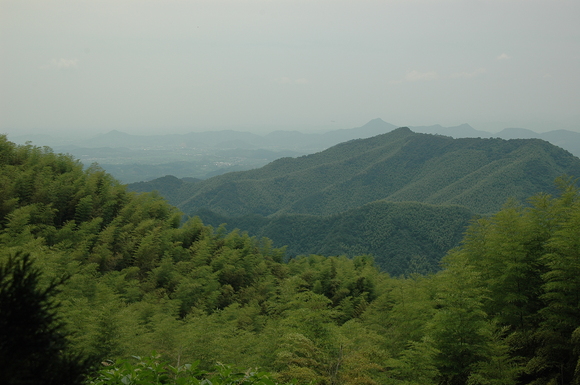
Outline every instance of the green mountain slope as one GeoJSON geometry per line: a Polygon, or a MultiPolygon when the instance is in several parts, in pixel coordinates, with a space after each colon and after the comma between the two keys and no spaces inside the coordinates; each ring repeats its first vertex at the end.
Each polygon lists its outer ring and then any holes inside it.
{"type": "Polygon", "coordinates": [[[223,175],[194,183],[172,183],[148,182],[132,188],[144,191],[156,189],[185,213],[198,216],[205,222],[217,226],[225,222],[229,229],[238,228],[254,236],[264,236],[272,239],[276,247],[287,246],[287,256],[315,254],[356,256],[362,254],[372,254],[383,270],[396,275],[418,269],[422,271],[437,269],[440,260],[448,250],[457,246],[470,218],[477,214],[486,215],[499,211],[510,197],[522,201],[538,192],[555,193],[554,179],[563,174],[580,176],[580,160],[564,150],[539,139],[510,140],[470,138],[454,139],[446,136],[414,133],[407,128],[400,129],[367,139],[348,141],[319,153],[298,158],[279,159],[259,169],[223,175]]]}
{"type": "Polygon", "coordinates": [[[269,218],[254,214],[241,217],[223,217],[206,210],[195,213],[206,223],[217,227],[226,222],[229,228],[243,229],[252,235],[270,238],[276,247],[286,246],[286,256],[291,258],[300,255],[345,255],[351,257],[359,255],[373,255],[378,266],[384,271],[396,276],[412,272],[425,273],[439,270],[438,262],[447,251],[459,245],[464,232],[473,216],[472,212],[461,206],[432,205],[415,202],[395,202],[378,201],[341,213],[328,216],[319,216],[304,214],[286,214],[269,218]]]}
{"type": "MultiPolygon", "coordinates": [[[[222,383],[276,384],[290,381],[294,384],[580,384],[578,340],[580,312],[578,297],[580,290],[580,191],[570,179],[557,180],[560,193],[553,197],[540,194],[529,198],[530,207],[510,204],[496,214],[471,223],[461,246],[447,254],[443,270],[433,275],[392,278],[376,270],[370,257],[306,256],[283,263],[283,250],[272,248],[269,240],[250,237],[245,233],[207,226],[195,218],[180,224],[182,214],[156,194],[134,194],[97,167],[87,169],[69,156],[55,154],[47,148],[15,145],[0,137],[0,384],[80,383],[73,363],[82,359],[99,373],[90,373],[85,384],[222,383]]],[[[417,203],[377,202],[318,222],[320,230],[326,225],[335,231],[326,244],[349,242],[348,237],[362,237],[369,227],[378,227],[384,235],[397,232],[409,233],[409,249],[414,250],[415,230],[431,229],[431,242],[445,244],[443,208],[417,203]]],[[[375,247],[392,247],[383,239],[374,239],[375,247]]],[[[276,226],[299,231],[288,224],[279,222],[276,226]]],[[[461,208],[449,208],[459,220],[461,208]]],[[[268,218],[273,224],[283,216],[268,218]]],[[[312,226],[305,237],[318,229],[312,226]]]]}
{"type": "Polygon", "coordinates": [[[463,205],[480,214],[497,212],[508,198],[523,199],[538,192],[554,192],[553,180],[561,174],[580,175],[580,160],[569,153],[544,141],[536,139],[514,140],[470,138],[455,139],[443,136],[414,133],[407,128],[400,128],[391,132],[370,138],[346,142],[319,153],[297,158],[282,158],[259,169],[222,175],[194,184],[184,184],[174,196],[173,203],[186,213],[205,208],[225,216],[240,216],[250,214],[269,216],[285,213],[298,213],[324,215],[339,213],[378,200],[399,201],[416,201],[434,204],[456,204],[463,205]]]}

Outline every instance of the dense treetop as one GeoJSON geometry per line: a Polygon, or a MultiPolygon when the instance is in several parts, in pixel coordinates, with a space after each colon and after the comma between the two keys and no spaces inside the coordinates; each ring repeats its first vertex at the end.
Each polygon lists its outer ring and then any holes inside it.
{"type": "Polygon", "coordinates": [[[230,228],[239,228],[257,236],[270,238],[275,245],[284,245],[287,258],[310,254],[329,255],[345,255],[351,257],[359,255],[373,255],[377,265],[383,271],[396,276],[401,274],[433,272],[439,270],[439,262],[446,252],[459,244],[468,225],[475,215],[465,207],[446,205],[433,205],[416,202],[399,202],[377,201],[340,213],[327,216],[320,216],[304,214],[282,214],[270,218],[257,215],[248,215],[240,217],[222,217],[210,211],[200,211],[195,213],[206,223],[216,226],[226,222],[230,228]]]}

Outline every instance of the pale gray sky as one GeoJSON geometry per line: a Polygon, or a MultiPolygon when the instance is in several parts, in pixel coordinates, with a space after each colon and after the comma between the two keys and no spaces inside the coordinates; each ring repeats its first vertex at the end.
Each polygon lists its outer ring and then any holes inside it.
{"type": "Polygon", "coordinates": [[[479,129],[498,130],[504,126],[520,126],[543,132],[555,128],[580,129],[580,0],[549,0],[354,0],[310,1],[294,0],[0,0],[0,133],[16,134],[73,130],[79,132],[98,133],[116,129],[131,133],[180,132],[229,128],[249,130],[352,128],[378,117],[394,125],[453,125],[468,123],[479,129]]]}

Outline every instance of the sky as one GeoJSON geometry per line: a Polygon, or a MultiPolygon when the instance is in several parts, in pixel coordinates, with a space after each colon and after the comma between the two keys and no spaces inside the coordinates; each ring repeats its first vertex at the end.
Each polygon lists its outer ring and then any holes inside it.
{"type": "Polygon", "coordinates": [[[358,127],[375,118],[400,126],[471,124],[475,128],[494,132],[506,127],[524,127],[540,132],[563,128],[580,132],[580,0],[328,0],[0,0],[0,133],[11,135],[38,133],[96,134],[114,130],[145,134],[231,129],[260,132],[282,129],[310,131],[358,127]]]}

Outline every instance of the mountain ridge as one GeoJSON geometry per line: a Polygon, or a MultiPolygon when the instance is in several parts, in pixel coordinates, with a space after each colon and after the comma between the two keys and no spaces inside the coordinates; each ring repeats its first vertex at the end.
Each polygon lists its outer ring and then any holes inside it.
{"type": "MultiPolygon", "coordinates": [[[[232,130],[193,132],[182,134],[148,135],[134,135],[115,130],[84,140],[73,139],[73,137],[56,139],[48,136],[22,136],[13,138],[15,142],[25,143],[29,140],[38,145],[48,145],[58,152],[68,153],[80,159],[87,166],[93,163],[98,163],[115,177],[125,183],[131,183],[151,180],[167,175],[205,179],[228,172],[248,170],[262,167],[275,159],[287,156],[297,156],[320,152],[333,146],[351,140],[368,138],[393,131],[398,127],[377,118],[359,127],[338,129],[319,133],[305,133],[298,131],[275,131],[264,134],[232,130]]],[[[539,134],[527,129],[509,128],[495,134],[475,129],[467,123],[447,128],[440,125],[410,127],[416,132],[450,136],[456,138],[540,138],[569,151],[580,158],[580,132],[557,130],[539,134]]]]}
{"type": "MultiPolygon", "coordinates": [[[[457,139],[442,135],[416,133],[405,126],[370,138],[346,141],[321,152],[293,158],[280,158],[258,169],[230,173],[191,183],[174,178],[157,181],[158,188],[168,200],[189,215],[198,216],[206,223],[216,226],[225,223],[255,236],[271,238],[276,247],[287,246],[288,257],[320,253],[352,256],[366,253],[374,255],[378,265],[394,275],[408,272],[413,260],[419,258],[430,271],[437,269],[438,262],[449,249],[456,247],[471,218],[497,212],[509,198],[523,200],[539,192],[552,193],[556,191],[554,179],[564,174],[580,176],[580,160],[564,150],[540,139],[461,138],[457,139]]],[[[153,190],[153,183],[139,184],[139,191],[153,190]]]]}
{"type": "Polygon", "coordinates": [[[491,213],[500,209],[504,201],[511,196],[521,199],[543,190],[554,192],[553,180],[562,174],[580,175],[580,159],[540,139],[525,139],[507,140],[495,138],[484,139],[470,138],[454,139],[446,136],[414,133],[408,128],[399,128],[391,132],[370,138],[345,142],[321,152],[296,158],[281,158],[259,169],[221,175],[193,185],[181,194],[182,200],[173,203],[186,213],[205,207],[227,216],[255,213],[268,216],[278,213],[310,213],[323,215],[335,213],[380,199],[395,201],[416,201],[435,204],[461,204],[480,214],[491,213]],[[476,205],[478,192],[475,186],[497,192],[497,188],[501,189],[502,202],[496,202],[490,197],[476,205]],[[515,179],[505,179],[502,173],[510,173],[515,179]],[[536,179],[526,182],[526,173],[536,179]]]}
{"type": "MultiPolygon", "coordinates": [[[[240,141],[257,147],[277,149],[278,148],[303,150],[309,148],[313,151],[319,151],[348,140],[366,138],[389,132],[400,127],[386,122],[380,118],[376,118],[359,127],[332,130],[319,133],[305,133],[298,130],[290,131],[284,130],[272,131],[262,135],[246,131],[227,130],[192,132],[182,134],[148,135],[141,135],[129,134],[119,130],[112,130],[106,133],[97,135],[89,139],[79,140],[72,140],[68,138],[54,138],[48,135],[34,136],[16,136],[10,140],[23,144],[27,141],[43,141],[42,145],[47,145],[56,148],[66,145],[90,148],[99,147],[125,147],[133,149],[137,148],[166,146],[173,147],[217,147],[223,142],[240,141]]],[[[445,127],[438,124],[427,126],[409,126],[414,132],[436,134],[451,136],[455,138],[466,137],[475,137],[488,138],[497,137],[505,139],[528,138],[537,138],[546,140],[563,148],[580,157],[580,132],[560,129],[540,133],[524,128],[505,128],[496,133],[476,129],[466,123],[457,126],[445,127]],[[514,134],[520,131],[520,137],[514,134]]]]}

